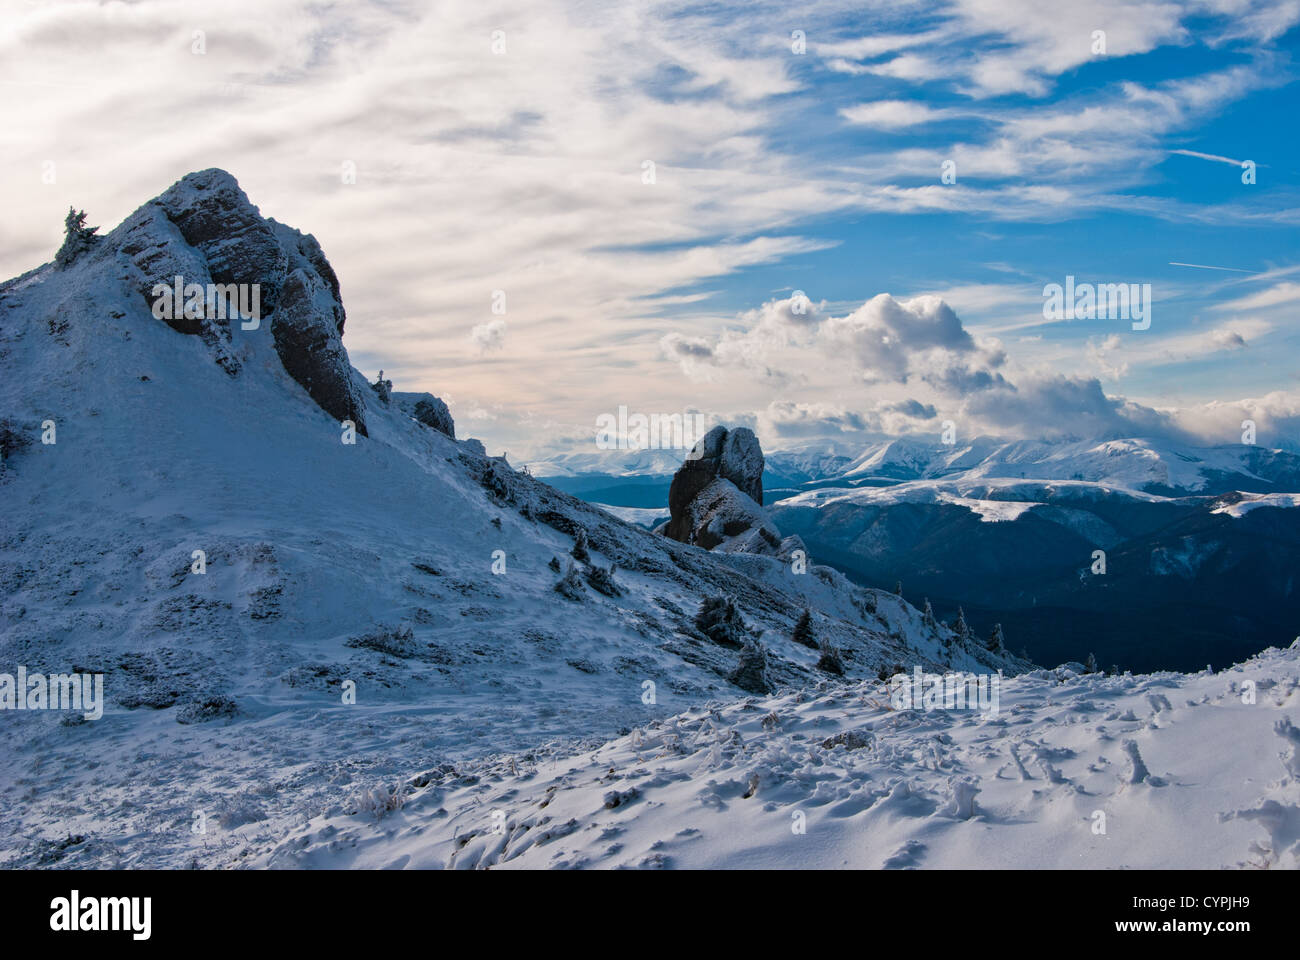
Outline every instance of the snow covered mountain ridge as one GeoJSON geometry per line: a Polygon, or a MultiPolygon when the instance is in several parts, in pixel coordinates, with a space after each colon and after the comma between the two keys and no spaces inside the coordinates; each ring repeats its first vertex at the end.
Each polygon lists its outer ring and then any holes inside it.
{"type": "Polygon", "coordinates": [[[103,674],[104,717],[79,724],[42,710],[0,715],[12,727],[0,763],[7,817],[0,829],[0,862],[158,865],[231,861],[232,850],[206,847],[187,830],[196,810],[232,831],[242,823],[287,824],[304,809],[344,803],[367,783],[492,751],[535,749],[545,741],[601,736],[715,700],[794,689],[843,673],[850,680],[911,668],[1017,673],[1030,664],[934,621],[892,593],[856,587],[831,569],[810,564],[800,573],[778,557],[712,553],[631,527],[456,438],[451,413],[437,398],[366,381],[347,361],[340,282],[314,238],[262,216],[227,173],[211,169],[186,177],[102,236],[74,233],[67,254],[0,286],[0,665],[0,672],[103,674]],[[259,284],[260,322],[154,315],[155,287],[200,284],[259,284]]]}

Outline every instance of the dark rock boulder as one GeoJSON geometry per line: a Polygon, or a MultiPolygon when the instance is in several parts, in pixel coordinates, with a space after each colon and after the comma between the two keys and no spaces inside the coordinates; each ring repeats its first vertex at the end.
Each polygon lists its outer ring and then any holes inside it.
{"type": "Polygon", "coordinates": [[[764,460],[758,441],[752,431],[746,428],[729,429],[717,425],[699,440],[674,476],[669,493],[669,509],[675,520],[699,492],[720,476],[731,481],[735,486],[758,504],[762,505],[762,475],[764,460]]]}
{"type": "Polygon", "coordinates": [[[694,448],[672,480],[669,493],[670,519],[656,529],[657,533],[681,542],[720,552],[750,553],[785,558],[805,548],[799,537],[783,538],[761,505],[764,458],[756,438],[750,429],[714,427],[694,448]]]}
{"type": "Polygon", "coordinates": [[[717,425],[698,442],[674,476],[669,489],[670,520],[664,535],[681,542],[694,542],[690,506],[702,492],[719,478],[725,479],[758,506],[762,505],[762,475],[764,460],[758,441],[752,431],[746,428],[729,429],[717,425]]]}
{"type": "Polygon", "coordinates": [[[424,425],[455,439],[454,421],[445,402],[430,393],[415,393],[393,392],[392,399],[407,415],[424,425]]]}

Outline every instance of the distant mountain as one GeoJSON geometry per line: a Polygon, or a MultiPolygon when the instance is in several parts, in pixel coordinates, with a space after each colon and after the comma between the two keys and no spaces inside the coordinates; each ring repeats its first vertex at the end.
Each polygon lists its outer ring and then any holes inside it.
{"type": "MultiPolygon", "coordinates": [[[[763,483],[770,522],[784,534],[798,536],[815,556],[864,584],[890,590],[899,579],[912,599],[929,597],[942,617],[952,617],[961,605],[977,623],[1003,622],[1011,645],[1043,663],[1082,657],[1088,652],[1135,669],[1188,668],[1236,660],[1300,633],[1300,600],[1291,573],[1300,562],[1300,456],[1249,444],[1199,448],[1140,438],[1058,442],[985,439],[950,445],[907,436],[873,443],[849,458],[840,446],[808,443],[792,450],[767,452],[763,483]],[[1106,551],[1106,574],[1093,574],[1096,550],[1106,551]]],[[[643,476],[637,480],[639,503],[625,503],[618,480],[605,478],[598,500],[628,506],[653,507],[662,489],[643,476]]]]}

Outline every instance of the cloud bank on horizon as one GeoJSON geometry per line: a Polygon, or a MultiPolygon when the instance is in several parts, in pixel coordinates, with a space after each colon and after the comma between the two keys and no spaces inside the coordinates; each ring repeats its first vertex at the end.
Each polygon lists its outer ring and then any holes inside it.
{"type": "Polygon", "coordinates": [[[346,343],[360,368],[445,397],[468,432],[525,456],[592,440],[600,413],[705,411],[714,420],[755,425],[766,444],[936,431],[948,419],[966,436],[1157,435],[1189,442],[1236,442],[1249,416],[1263,445],[1294,446],[1300,438],[1299,333],[1290,320],[1300,304],[1295,63],[1300,0],[1203,0],[1045,5],[1027,0],[710,5],[634,1],[609,10],[571,2],[358,3],[328,10],[303,2],[235,0],[217,10],[158,0],[131,4],[10,0],[0,27],[0,84],[6,92],[0,273],[10,277],[52,257],[69,204],[108,227],[191,169],[226,167],[265,213],[317,235],[341,278],[349,317],[346,343]],[[1104,310],[1063,320],[1044,313],[1044,286],[1069,280],[1083,288],[1150,284],[1149,328],[1104,310]]]}

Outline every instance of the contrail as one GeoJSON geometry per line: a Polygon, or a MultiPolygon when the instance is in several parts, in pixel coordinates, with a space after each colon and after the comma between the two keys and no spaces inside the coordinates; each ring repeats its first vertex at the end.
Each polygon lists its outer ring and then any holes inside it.
{"type": "Polygon", "coordinates": [[[1219,266],[1203,265],[1171,261],[1168,265],[1225,271],[1238,272],[1250,274],[1255,272],[1238,268],[1232,268],[1219,266]]]}
{"type": "Polygon", "coordinates": [[[1242,161],[1222,156],[1183,149],[1170,151],[1174,154],[1186,156],[1238,166],[1242,166],[1242,161]]]}

